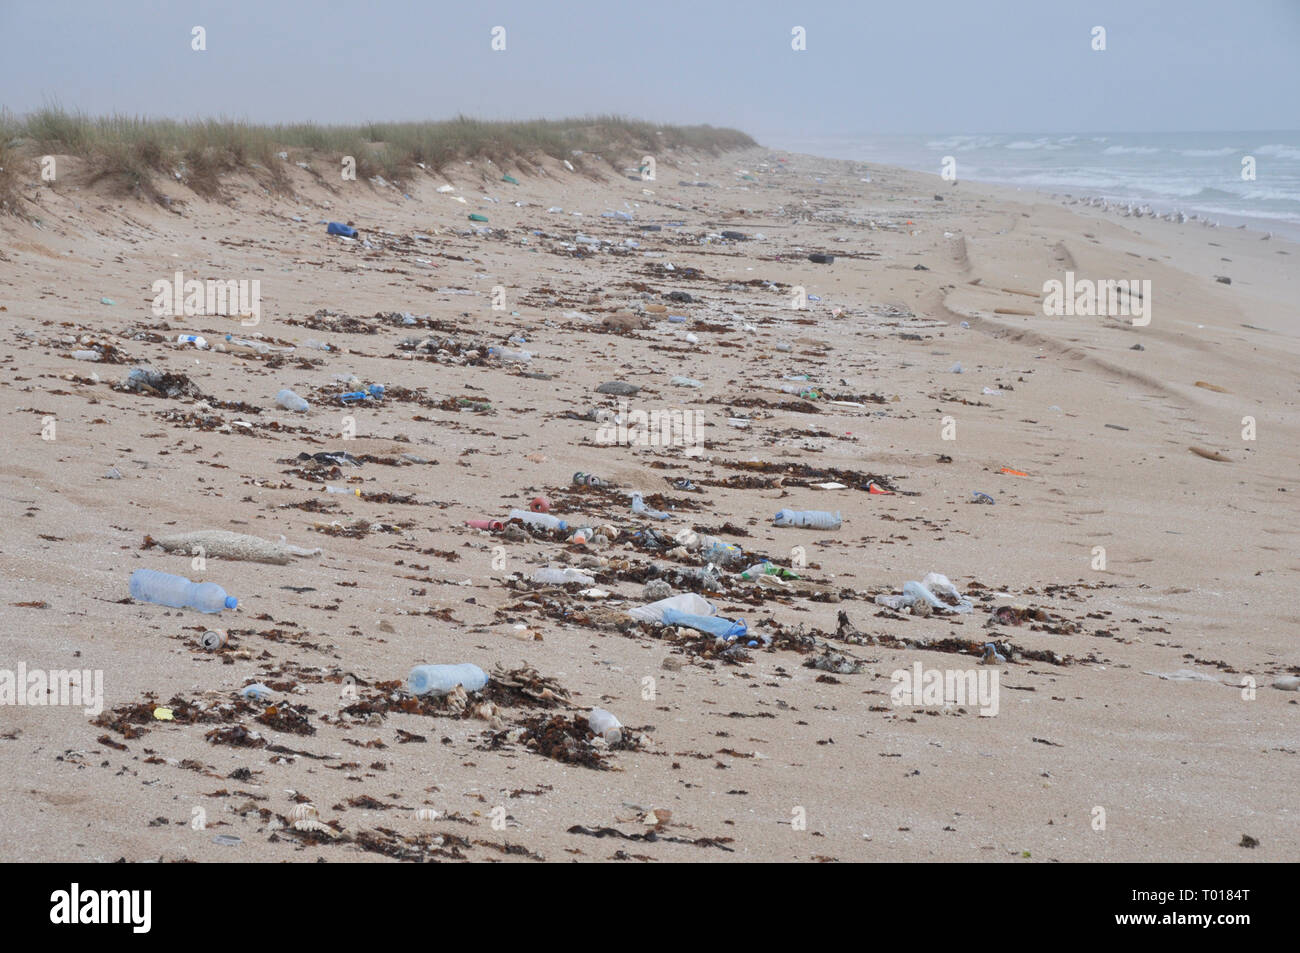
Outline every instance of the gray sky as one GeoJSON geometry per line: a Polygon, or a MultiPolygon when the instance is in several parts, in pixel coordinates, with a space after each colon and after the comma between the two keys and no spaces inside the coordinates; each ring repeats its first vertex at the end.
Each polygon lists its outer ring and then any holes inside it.
{"type": "Polygon", "coordinates": [[[557,117],[611,112],[650,120],[737,126],[766,143],[840,134],[1258,130],[1300,128],[1300,0],[806,0],[485,2],[285,0],[87,0],[0,0],[0,104],[20,114],[51,101],[94,114],[113,112],[177,118],[223,116],[260,121],[354,122],[370,119],[437,119],[462,113],[483,118],[557,117]],[[1090,32],[1096,24],[1106,27],[1107,51],[1093,52],[1090,32]],[[191,50],[191,28],[206,27],[206,52],[191,50]],[[492,51],[490,30],[506,27],[506,51],[492,51]],[[807,30],[807,50],[791,50],[791,28],[807,30]]]}

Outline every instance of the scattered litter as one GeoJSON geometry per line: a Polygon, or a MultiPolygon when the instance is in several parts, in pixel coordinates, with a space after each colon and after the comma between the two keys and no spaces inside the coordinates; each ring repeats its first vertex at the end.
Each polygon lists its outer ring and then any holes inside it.
{"type": "Polygon", "coordinates": [[[744,620],[732,620],[712,615],[699,615],[667,607],[662,610],[662,624],[687,627],[713,635],[724,641],[732,641],[745,636],[748,629],[744,620]]]}
{"type": "Polygon", "coordinates": [[[622,725],[616,717],[605,709],[593,708],[588,714],[587,718],[588,726],[593,733],[601,738],[608,744],[613,745],[622,740],[622,725]]]}
{"type": "Polygon", "coordinates": [[[631,507],[633,512],[639,515],[647,516],[657,520],[667,520],[672,518],[672,514],[649,507],[644,503],[641,493],[633,493],[631,496],[631,507]]]}
{"type": "Polygon", "coordinates": [[[175,608],[193,608],[205,613],[217,613],[225,609],[236,609],[237,598],[228,596],[223,588],[212,582],[195,583],[184,577],[149,569],[138,569],[133,572],[129,584],[130,594],[135,601],[159,604],[175,608]]]}
{"type": "Polygon", "coordinates": [[[627,610],[627,614],[636,621],[659,623],[664,622],[664,612],[669,611],[685,613],[697,616],[711,616],[716,614],[716,606],[694,593],[685,593],[658,600],[649,604],[627,610]]]}
{"type": "Polygon", "coordinates": [[[909,581],[903,585],[902,595],[877,595],[874,600],[876,604],[882,605],[897,611],[923,602],[934,609],[962,614],[973,612],[973,604],[956,589],[946,576],[933,572],[926,575],[921,582],[909,581]]]}
{"type": "Polygon", "coordinates": [[[826,530],[838,530],[842,524],[842,519],[839,512],[832,513],[825,511],[806,510],[798,511],[787,509],[782,509],[774,516],[774,525],[780,527],[796,527],[826,530]]]}
{"type": "Polygon", "coordinates": [[[488,681],[488,675],[480,668],[472,663],[452,664],[420,665],[413,668],[408,676],[407,685],[409,691],[415,695],[443,696],[452,692],[458,687],[463,687],[466,692],[477,692],[483,690],[488,681]]]}
{"type": "Polygon", "coordinates": [[[565,585],[571,583],[578,583],[588,586],[595,584],[595,578],[575,568],[567,567],[565,568],[541,568],[535,571],[530,577],[532,582],[549,585],[565,585]]]}
{"type": "Polygon", "coordinates": [[[258,682],[246,686],[239,691],[240,696],[246,699],[254,699],[264,701],[270,700],[273,696],[272,690],[262,683],[258,682]]]}
{"type": "Polygon", "coordinates": [[[275,400],[277,405],[283,409],[295,412],[304,412],[308,410],[309,406],[307,401],[289,389],[283,389],[277,393],[275,400]]]}

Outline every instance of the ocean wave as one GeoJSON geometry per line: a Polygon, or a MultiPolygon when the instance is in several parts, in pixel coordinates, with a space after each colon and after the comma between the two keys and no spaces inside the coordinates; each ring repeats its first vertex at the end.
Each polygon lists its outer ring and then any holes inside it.
{"type": "Polygon", "coordinates": [[[1277,223],[1300,224],[1300,215],[1292,212],[1257,209],[1243,209],[1239,207],[1207,205],[1196,204],[1187,206],[1184,210],[1204,215],[1214,215],[1225,216],[1241,219],[1249,219],[1260,220],[1277,223]]]}
{"type": "Polygon", "coordinates": [[[1300,160],[1300,147],[1284,144],[1268,144],[1258,147],[1253,151],[1257,154],[1266,155],[1271,157],[1294,160],[1300,160]]]}
{"type": "Polygon", "coordinates": [[[1245,190],[1237,197],[1250,201],[1284,202],[1300,204],[1300,192],[1290,191],[1291,192],[1270,188],[1251,188],[1245,190]]]}
{"type": "Polygon", "coordinates": [[[1159,147],[1147,146],[1125,146],[1115,145],[1105,148],[1102,154],[1107,155],[1147,155],[1157,153],[1161,151],[1159,147]]]}
{"type": "Polygon", "coordinates": [[[955,135],[943,139],[927,141],[927,148],[936,151],[953,151],[960,152],[997,147],[999,141],[999,137],[982,135],[955,135]]]}
{"type": "Polygon", "coordinates": [[[1182,150],[1178,153],[1185,157],[1195,158],[1210,157],[1217,157],[1231,155],[1240,151],[1232,147],[1224,147],[1219,149],[1192,149],[1182,150]]]}
{"type": "Polygon", "coordinates": [[[1015,150],[1036,150],[1040,149],[1051,150],[1058,150],[1066,148],[1053,142],[1048,138],[1041,138],[1033,140],[1018,140],[1007,144],[1005,148],[1015,150]]]}

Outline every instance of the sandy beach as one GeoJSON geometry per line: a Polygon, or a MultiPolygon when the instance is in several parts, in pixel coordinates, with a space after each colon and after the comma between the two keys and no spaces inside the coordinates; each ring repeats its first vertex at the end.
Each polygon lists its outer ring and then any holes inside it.
{"type": "Polygon", "coordinates": [[[0,468],[3,669],[102,672],[103,706],[4,704],[0,749],[8,861],[1120,861],[1289,861],[1299,855],[1297,693],[1273,685],[1300,674],[1297,628],[1298,247],[1253,231],[1117,217],[1055,197],[762,148],[657,155],[655,177],[575,171],[550,158],[514,167],[477,159],[403,182],[339,181],[335,159],[289,153],[286,192],[267,193],[252,176],[229,176],[217,201],[162,181],[168,205],[117,195],[64,156],[58,185],[25,184],[36,221],[0,216],[0,404],[8,449],[0,468]],[[696,591],[748,633],[730,644],[687,628],[636,623],[626,614],[666,582],[674,594],[696,591]],[[231,313],[157,315],[155,285],[184,280],[257,282],[259,322],[231,313]],[[1044,282],[1142,281],[1144,315],[1045,315],[1044,282]],[[131,600],[127,582],[138,568],[219,583],[240,605],[213,616],[131,600]],[[895,674],[917,667],[997,679],[996,714],[973,702],[897,703],[895,674]],[[320,552],[275,565],[148,545],[190,531],[230,531],[320,552]],[[488,691],[437,700],[404,691],[414,664],[468,662],[491,674],[488,691]],[[892,609],[875,601],[932,572],[948,577],[972,611],[892,609]],[[613,526],[595,542],[521,528],[478,529],[541,496],[570,528],[613,526]],[[703,582],[691,530],[740,546],[746,558],[703,582]],[[638,439],[607,414],[690,421],[690,440],[638,439]],[[773,526],[783,508],[839,512],[838,530],[773,526]],[[591,707],[612,711],[624,728],[613,746],[586,730],[591,707]],[[539,568],[570,566],[593,580],[561,586],[529,582],[539,568]],[[765,557],[799,578],[739,577],[765,557]],[[304,414],[275,405],[284,387],[310,402],[304,414]],[[350,223],[356,238],[327,235],[325,222],[350,223]],[[488,347],[527,351],[526,363],[488,354],[488,347]],[[631,492],[669,520],[632,512],[631,492]],[[158,371],[143,388],[127,383],[134,368],[158,371]],[[597,392],[610,381],[638,388],[628,396],[597,392]],[[574,471],[597,475],[606,486],[575,485],[574,471]],[[339,396],[383,384],[382,399],[339,396]],[[226,638],[214,651],[198,642],[207,629],[226,638]],[[987,642],[1005,660],[980,666],[987,642]]]}

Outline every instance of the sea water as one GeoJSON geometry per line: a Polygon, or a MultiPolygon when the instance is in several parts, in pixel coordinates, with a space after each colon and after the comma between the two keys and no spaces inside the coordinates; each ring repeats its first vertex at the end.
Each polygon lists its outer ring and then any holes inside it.
{"type": "Polygon", "coordinates": [[[1300,241],[1300,132],[1290,131],[1239,132],[1131,133],[851,136],[793,139],[771,143],[781,148],[810,154],[895,166],[943,175],[946,157],[957,179],[993,183],[1077,198],[1100,198],[1124,205],[1149,205],[1159,215],[1178,211],[1218,221],[1223,228],[1241,225],[1300,241]]]}

